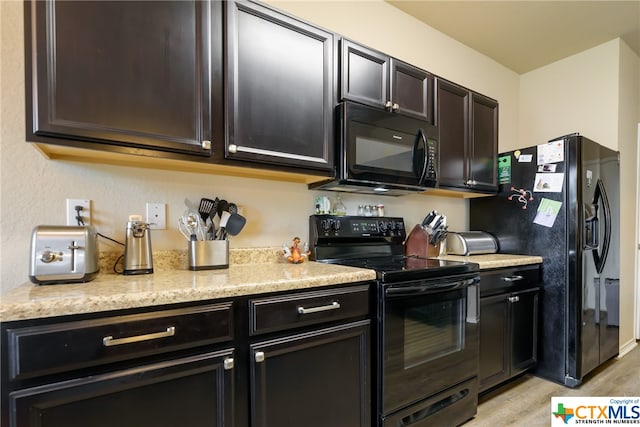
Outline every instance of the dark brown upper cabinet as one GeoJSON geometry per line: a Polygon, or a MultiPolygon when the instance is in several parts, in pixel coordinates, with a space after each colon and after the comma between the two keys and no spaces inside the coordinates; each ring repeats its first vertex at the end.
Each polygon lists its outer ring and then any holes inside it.
{"type": "Polygon", "coordinates": [[[333,34],[256,3],[225,1],[227,31],[226,62],[226,92],[227,124],[226,158],[328,171],[333,168],[333,108],[335,104],[334,61],[335,42],[333,34]]]}
{"type": "Polygon", "coordinates": [[[386,109],[433,123],[433,77],[430,73],[411,65],[345,39],[341,39],[341,78],[340,89],[341,99],[354,101],[378,108],[386,109]]]}
{"type": "Polygon", "coordinates": [[[221,60],[215,56],[221,54],[221,6],[218,2],[178,1],[149,2],[141,1],[26,1],[25,6],[25,32],[27,111],[27,140],[79,147],[93,146],[139,154],[139,149],[146,149],[211,156],[212,124],[212,90],[222,91],[216,69],[221,60]]]}
{"type": "Polygon", "coordinates": [[[495,193],[497,189],[498,113],[498,104],[495,100],[471,91],[454,83],[438,78],[436,84],[437,124],[440,136],[439,143],[440,166],[439,187],[483,193],[495,193]]]}

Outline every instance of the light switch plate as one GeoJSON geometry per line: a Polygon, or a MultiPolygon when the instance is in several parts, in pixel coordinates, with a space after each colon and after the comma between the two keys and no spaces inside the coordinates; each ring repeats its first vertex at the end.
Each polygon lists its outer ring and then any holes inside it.
{"type": "Polygon", "coordinates": [[[162,203],[151,203],[147,202],[146,205],[146,222],[150,224],[150,229],[167,229],[166,218],[166,204],[162,203]]]}

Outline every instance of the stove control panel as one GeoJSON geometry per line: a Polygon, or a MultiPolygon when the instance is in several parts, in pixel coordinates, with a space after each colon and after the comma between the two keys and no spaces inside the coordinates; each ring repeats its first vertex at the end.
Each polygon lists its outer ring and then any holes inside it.
{"type": "Polygon", "coordinates": [[[312,215],[310,218],[310,240],[313,241],[318,239],[335,238],[351,238],[370,239],[384,237],[404,240],[406,235],[403,218],[397,217],[376,217],[354,216],[312,215]]]}

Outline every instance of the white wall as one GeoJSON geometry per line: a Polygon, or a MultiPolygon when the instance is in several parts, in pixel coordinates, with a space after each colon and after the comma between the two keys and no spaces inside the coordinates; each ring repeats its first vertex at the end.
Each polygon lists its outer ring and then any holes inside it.
{"type": "MultiPolygon", "coordinates": [[[[93,200],[94,222],[101,233],[123,240],[126,217],[132,213],[144,213],[145,202],[166,202],[170,230],[152,232],[153,250],[186,248],[186,243],[175,227],[177,217],[182,213],[184,196],[194,200],[204,196],[218,196],[232,200],[244,206],[248,223],[244,231],[232,241],[232,247],[278,246],[296,235],[307,237],[308,231],[308,215],[313,211],[313,200],[318,193],[309,191],[301,184],[200,174],[46,160],[31,146],[25,142],[23,30],[23,2],[0,2],[1,66],[0,81],[1,101],[0,179],[0,282],[3,290],[11,289],[28,280],[29,241],[33,227],[39,224],[64,224],[65,198],[87,198],[93,200]]],[[[484,56],[428,27],[386,3],[377,0],[369,2],[324,2],[320,1],[277,3],[278,7],[289,10],[296,15],[465,85],[497,99],[500,103],[500,140],[514,140],[517,136],[519,76],[484,56]]],[[[344,201],[352,214],[358,203],[384,202],[388,215],[403,216],[409,228],[419,222],[427,211],[437,209],[449,216],[451,230],[465,230],[468,223],[468,204],[465,200],[415,195],[400,198],[344,195],[344,201]]],[[[102,239],[101,250],[113,248],[102,239]]]]}
{"type": "Polygon", "coordinates": [[[637,151],[638,129],[637,124],[640,118],[640,59],[620,38],[609,42],[533,71],[521,76],[520,103],[521,118],[519,131],[520,139],[527,145],[535,145],[557,136],[576,131],[589,138],[620,152],[620,170],[621,178],[620,199],[621,215],[620,220],[621,240],[619,249],[621,270],[620,275],[620,338],[621,348],[635,344],[634,318],[636,287],[636,267],[637,237],[636,208],[638,157],[637,151]]]}
{"type": "Polygon", "coordinates": [[[618,125],[617,115],[619,94],[618,81],[619,41],[613,40],[602,45],[522,75],[520,81],[520,108],[521,118],[519,132],[520,140],[527,146],[539,144],[555,137],[576,131],[587,137],[613,149],[617,149],[618,125]]]}

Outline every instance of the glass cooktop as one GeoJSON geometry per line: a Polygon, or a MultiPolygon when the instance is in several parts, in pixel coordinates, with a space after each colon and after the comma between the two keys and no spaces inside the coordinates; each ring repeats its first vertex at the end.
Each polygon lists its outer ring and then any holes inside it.
{"type": "Polygon", "coordinates": [[[385,282],[392,282],[430,279],[448,276],[477,272],[479,268],[478,264],[462,262],[443,260],[432,258],[424,258],[401,256],[385,256],[381,257],[357,258],[350,259],[333,260],[332,263],[375,270],[377,274],[377,278],[385,282]]]}

